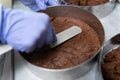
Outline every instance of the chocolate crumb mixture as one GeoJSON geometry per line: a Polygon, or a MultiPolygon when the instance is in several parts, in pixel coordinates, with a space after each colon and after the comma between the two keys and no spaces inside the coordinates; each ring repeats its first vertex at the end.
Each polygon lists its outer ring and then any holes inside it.
{"type": "Polygon", "coordinates": [[[109,1],[110,0],[64,0],[67,2],[71,4],[79,5],[88,6],[92,6],[96,5],[103,4],[109,1]]]}
{"type": "Polygon", "coordinates": [[[119,48],[115,49],[108,53],[107,54],[105,57],[104,62],[102,65],[102,71],[104,79],[105,80],[120,80],[120,46],[119,48]]]}
{"type": "Polygon", "coordinates": [[[23,57],[31,63],[41,67],[52,69],[62,69],[72,67],[80,64],[91,58],[91,57],[97,53],[101,46],[100,43],[100,41],[96,32],[88,25],[82,21],[72,18],[68,17],[58,17],[54,18],[52,17],[51,19],[56,32],[57,33],[58,33],[68,28],[69,28],[74,25],[78,26],[82,28],[82,33],[69,40],[55,48],[51,49],[40,49],[37,51],[35,51],[29,54],[22,54],[23,57]]]}

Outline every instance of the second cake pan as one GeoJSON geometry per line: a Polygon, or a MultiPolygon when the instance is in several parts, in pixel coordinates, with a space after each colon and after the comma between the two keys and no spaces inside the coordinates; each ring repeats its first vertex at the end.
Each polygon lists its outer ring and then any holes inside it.
{"type": "Polygon", "coordinates": [[[59,4],[61,5],[65,5],[76,6],[85,10],[93,14],[97,17],[100,18],[100,19],[105,17],[109,15],[114,9],[116,5],[116,0],[110,0],[107,2],[99,5],[91,6],[87,6],[75,5],[67,3],[63,0],[58,0],[59,4]]]}
{"type": "Polygon", "coordinates": [[[114,36],[104,44],[104,45],[99,57],[99,61],[98,64],[99,62],[98,69],[98,73],[96,75],[96,80],[105,80],[103,76],[101,65],[104,61],[105,55],[108,55],[106,54],[113,50],[119,47],[120,47],[120,33],[114,36]]]}

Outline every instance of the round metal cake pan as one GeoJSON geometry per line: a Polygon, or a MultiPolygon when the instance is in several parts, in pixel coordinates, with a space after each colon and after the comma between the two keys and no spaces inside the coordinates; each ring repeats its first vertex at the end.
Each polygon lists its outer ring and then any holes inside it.
{"type": "MultiPolygon", "coordinates": [[[[93,67],[96,62],[98,58],[98,54],[100,53],[101,49],[101,48],[100,48],[97,53],[88,60],[85,62],[77,66],[71,67],[72,68],[58,69],[50,69],[39,67],[30,63],[26,60],[19,54],[23,61],[22,61],[24,65],[32,71],[32,73],[33,73],[42,80],[74,80],[78,78],[86,73],[93,67]]],[[[83,21],[89,25],[95,30],[98,35],[100,42],[101,46],[102,48],[102,46],[104,42],[104,30],[102,25],[98,19],[92,14],[84,10],[77,7],[67,6],[58,6],[54,7],[50,7],[44,12],[51,16],[56,17],[62,16],[62,17],[66,16],[67,17],[71,17],[82,20],[83,21]],[[69,13],[69,15],[65,15],[67,14],[69,13]]]]}
{"type": "Polygon", "coordinates": [[[70,4],[66,2],[63,0],[58,0],[60,5],[65,5],[76,6],[85,10],[93,14],[100,19],[105,17],[109,15],[114,9],[116,5],[116,0],[108,0],[110,1],[103,4],[92,6],[81,6],[70,4]]]}
{"type": "Polygon", "coordinates": [[[96,80],[105,80],[102,74],[102,71],[101,64],[104,63],[105,56],[108,52],[112,51],[112,50],[117,48],[120,47],[120,33],[116,35],[106,42],[104,45],[99,57],[99,61],[98,70],[98,74],[96,74],[96,80]]]}

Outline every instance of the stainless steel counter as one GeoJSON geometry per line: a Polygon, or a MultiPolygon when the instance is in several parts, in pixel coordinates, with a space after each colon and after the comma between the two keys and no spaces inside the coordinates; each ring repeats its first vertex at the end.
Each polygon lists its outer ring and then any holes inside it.
{"type": "MultiPolygon", "coordinates": [[[[100,19],[100,21],[101,21],[103,25],[105,30],[105,34],[107,35],[105,35],[106,39],[105,40],[111,39],[110,38],[118,33],[120,33],[120,4],[117,4],[117,5],[113,12],[108,16],[104,18],[100,19]]],[[[15,57],[15,69],[14,67],[15,71],[15,76],[14,74],[15,80],[42,80],[40,79],[33,74],[32,73],[32,72],[23,65],[22,65],[21,61],[19,57],[20,56],[16,54],[15,57]]],[[[75,80],[95,80],[95,75],[97,71],[97,62],[96,65],[86,74],[81,77],[81,78],[75,80]]],[[[30,11],[31,11],[31,10],[23,6],[20,2],[16,1],[14,5],[14,8],[17,9],[24,9],[30,11]]]]}

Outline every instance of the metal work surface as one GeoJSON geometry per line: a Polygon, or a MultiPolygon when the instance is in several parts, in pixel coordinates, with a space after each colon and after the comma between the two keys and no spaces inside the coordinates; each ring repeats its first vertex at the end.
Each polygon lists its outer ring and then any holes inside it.
{"type": "MultiPolygon", "coordinates": [[[[106,37],[105,41],[109,39],[120,32],[120,4],[117,4],[116,8],[115,8],[111,14],[104,18],[100,19],[100,20],[102,23],[105,30],[105,39],[106,37]]],[[[16,54],[15,57],[15,69],[14,67],[15,72],[14,79],[17,80],[43,80],[41,79],[40,79],[36,76],[27,68],[23,65],[20,59],[22,58],[18,57],[20,56],[16,54]]],[[[95,78],[95,74],[96,75],[98,71],[97,70],[98,67],[96,66],[98,66],[97,63],[95,65],[88,73],[77,79],[75,80],[96,80],[95,78]]],[[[20,4],[22,3],[16,2],[14,6],[14,8],[18,9],[17,8],[21,9],[19,8],[27,10],[29,9],[26,8],[22,6],[24,5],[20,4]]]]}

